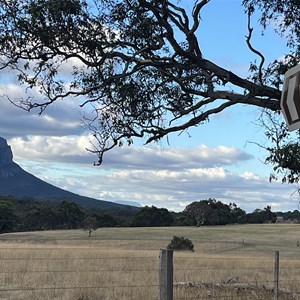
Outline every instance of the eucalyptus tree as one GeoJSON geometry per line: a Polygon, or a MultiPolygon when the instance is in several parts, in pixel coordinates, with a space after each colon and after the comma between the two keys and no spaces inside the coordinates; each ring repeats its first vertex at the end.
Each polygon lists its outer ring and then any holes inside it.
{"type": "Polygon", "coordinates": [[[10,99],[14,104],[28,110],[39,109],[40,114],[50,105],[63,99],[71,97],[79,99],[81,108],[93,108],[93,115],[85,118],[95,138],[94,146],[89,150],[98,154],[98,163],[102,164],[103,154],[118,145],[132,144],[134,139],[141,138],[147,143],[157,141],[175,132],[180,132],[207,122],[211,116],[239,104],[255,106],[262,109],[270,118],[271,122],[265,122],[267,135],[274,143],[267,149],[270,154],[266,161],[274,164],[275,171],[288,170],[282,177],[291,182],[297,181],[299,172],[299,160],[291,159],[289,155],[291,147],[299,148],[298,137],[291,137],[284,123],[277,121],[276,115],[280,113],[280,99],[284,72],[299,63],[299,49],[300,27],[299,20],[300,6],[299,1],[263,0],[241,0],[248,23],[247,34],[245,39],[250,51],[257,55],[257,63],[251,62],[249,75],[244,78],[206,58],[198,38],[205,6],[210,5],[210,0],[189,1],[194,4],[191,10],[185,10],[185,1],[168,0],[12,0],[0,0],[0,46],[1,68],[4,73],[12,69],[17,79],[29,89],[38,90],[41,95],[37,100],[29,96],[22,99],[10,99]],[[271,23],[276,25],[276,31],[287,38],[287,52],[283,58],[266,65],[265,55],[256,49],[252,37],[253,28],[251,22],[254,13],[260,14],[261,25],[264,30],[271,23]],[[73,68],[67,79],[62,70],[62,66],[73,63],[73,68]]]}

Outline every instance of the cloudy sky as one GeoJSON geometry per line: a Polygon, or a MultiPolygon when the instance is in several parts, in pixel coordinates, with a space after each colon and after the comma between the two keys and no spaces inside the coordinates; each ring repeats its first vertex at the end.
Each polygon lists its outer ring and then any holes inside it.
{"type": "MultiPolygon", "coordinates": [[[[92,163],[98,159],[85,148],[91,148],[89,133],[81,122],[82,112],[75,100],[58,102],[50,107],[40,116],[35,112],[28,113],[13,106],[3,95],[0,99],[0,136],[6,138],[13,151],[15,161],[27,171],[44,180],[59,187],[83,195],[114,202],[129,201],[143,205],[153,205],[180,212],[191,202],[209,198],[213,198],[227,203],[234,202],[244,210],[249,211],[271,205],[273,210],[284,211],[298,209],[298,199],[293,193],[298,186],[283,185],[279,182],[268,183],[269,174],[272,168],[263,164],[266,153],[254,143],[265,143],[264,131],[256,123],[261,112],[254,107],[239,106],[211,118],[209,123],[189,130],[188,134],[172,135],[156,144],[145,146],[139,141],[132,146],[115,149],[105,156],[102,167],[94,167],[92,163]]],[[[203,11],[199,38],[205,57],[242,76],[246,74],[251,60],[256,59],[246,46],[247,21],[239,0],[214,0],[203,11]]],[[[284,40],[273,34],[270,29],[262,38],[258,27],[255,33],[255,46],[264,52],[270,60],[281,57],[285,50],[284,40]]],[[[0,95],[6,94],[15,99],[26,97],[24,89],[16,81],[13,73],[1,72],[0,77],[0,95]]],[[[67,65],[63,71],[68,73],[67,65]]]]}

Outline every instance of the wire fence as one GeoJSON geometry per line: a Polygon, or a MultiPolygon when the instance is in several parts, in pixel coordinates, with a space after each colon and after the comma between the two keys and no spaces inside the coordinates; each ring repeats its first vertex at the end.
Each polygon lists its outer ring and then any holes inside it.
{"type": "Polygon", "coordinates": [[[274,252],[263,253],[248,252],[226,253],[192,252],[175,252],[172,261],[172,299],[167,295],[161,296],[161,249],[115,251],[81,247],[47,247],[43,248],[33,247],[24,248],[20,247],[6,247],[0,248],[0,299],[15,300],[59,299],[64,300],[94,300],[134,299],[138,300],[201,299],[300,299],[300,260],[295,258],[289,253],[281,253],[277,271],[274,252]],[[278,294],[275,295],[276,279],[278,284],[278,294]],[[278,277],[274,276],[278,271],[278,277]]]}

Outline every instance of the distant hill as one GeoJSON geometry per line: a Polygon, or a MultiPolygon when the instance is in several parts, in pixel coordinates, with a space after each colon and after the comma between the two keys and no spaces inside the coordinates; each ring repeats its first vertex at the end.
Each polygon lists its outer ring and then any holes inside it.
{"type": "Polygon", "coordinates": [[[22,169],[19,165],[13,162],[13,156],[10,145],[9,147],[5,138],[0,137],[0,195],[4,196],[25,197],[31,197],[39,200],[60,202],[65,200],[74,202],[84,207],[107,209],[122,209],[131,207],[138,208],[134,206],[126,205],[100,200],[79,195],[54,186],[38,178],[22,169]]]}

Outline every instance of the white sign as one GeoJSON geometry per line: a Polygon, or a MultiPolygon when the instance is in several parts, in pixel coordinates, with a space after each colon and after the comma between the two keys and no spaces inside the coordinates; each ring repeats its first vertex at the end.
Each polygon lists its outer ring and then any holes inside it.
{"type": "Polygon", "coordinates": [[[287,123],[289,131],[294,131],[292,130],[300,129],[300,64],[288,70],[285,74],[283,88],[282,92],[280,105],[285,119],[287,123]]]}

